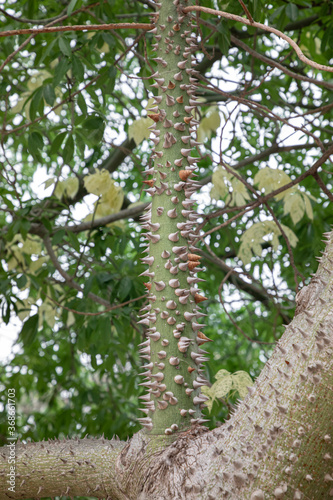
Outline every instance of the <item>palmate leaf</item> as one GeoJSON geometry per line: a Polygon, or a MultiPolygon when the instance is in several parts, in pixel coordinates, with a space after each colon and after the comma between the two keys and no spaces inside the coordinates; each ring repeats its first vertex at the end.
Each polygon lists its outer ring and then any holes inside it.
{"type": "Polygon", "coordinates": [[[202,387],[202,392],[210,398],[206,403],[210,413],[214,402],[218,398],[223,398],[227,396],[231,391],[237,391],[241,398],[245,397],[247,393],[247,387],[253,386],[253,381],[248,373],[244,371],[239,371],[232,373],[224,369],[218,371],[215,377],[217,381],[210,387],[202,387]]]}
{"type": "Polygon", "coordinates": [[[245,204],[246,201],[250,199],[250,197],[246,187],[242,182],[231,173],[227,171],[224,167],[220,165],[213,173],[212,178],[213,187],[210,194],[211,198],[217,200],[221,198],[225,199],[225,203],[230,203],[231,206],[237,206],[245,204]]]}
{"type": "MultiPolygon", "coordinates": [[[[278,201],[283,200],[284,206],[284,214],[287,215],[289,214],[294,224],[297,224],[303,217],[305,213],[312,221],[313,217],[313,213],[310,201],[311,194],[309,195],[304,192],[300,191],[299,186],[294,186],[280,193],[274,197],[278,201]]],[[[260,169],[254,178],[254,183],[257,184],[260,190],[264,190],[265,193],[269,193],[282,187],[293,180],[282,170],[266,167],[261,169],[260,169]]],[[[316,200],[313,196],[312,200],[316,200]]]]}
{"type": "MultiPolygon", "coordinates": [[[[279,241],[278,237],[281,235],[280,229],[274,221],[264,221],[253,224],[249,229],[245,231],[241,237],[241,243],[238,254],[238,257],[242,260],[243,264],[248,264],[253,256],[253,254],[260,256],[262,252],[262,244],[270,240],[274,251],[278,249],[279,241]]],[[[281,226],[287,237],[292,247],[295,247],[298,241],[297,237],[293,231],[285,225],[281,224],[281,226]]]]}
{"type": "Polygon", "coordinates": [[[201,121],[198,127],[197,132],[197,140],[200,142],[205,142],[206,140],[211,138],[212,133],[215,133],[219,127],[221,122],[218,107],[212,107],[208,109],[205,117],[201,121]]]}
{"type": "Polygon", "coordinates": [[[148,117],[144,117],[134,121],[128,128],[128,133],[129,139],[133,138],[136,144],[139,145],[144,139],[148,139],[150,134],[150,132],[149,127],[154,123],[152,119],[148,117]]]}

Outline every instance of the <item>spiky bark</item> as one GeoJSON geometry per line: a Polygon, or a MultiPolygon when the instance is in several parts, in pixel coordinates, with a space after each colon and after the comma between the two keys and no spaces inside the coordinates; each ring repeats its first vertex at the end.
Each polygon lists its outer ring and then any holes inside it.
{"type": "Polygon", "coordinates": [[[144,220],[149,242],[148,256],[143,259],[149,266],[147,273],[150,304],[140,322],[147,326],[148,339],[141,347],[141,353],[147,362],[145,367],[149,392],[143,399],[146,404],[145,431],[137,434],[127,443],[99,440],[68,441],[22,445],[16,447],[15,491],[8,490],[10,447],[4,447],[0,461],[0,499],[68,495],[87,495],[102,498],[136,500],[204,499],[257,500],[314,500],[333,498],[333,306],[331,289],[333,282],[333,233],[328,236],[328,243],[316,276],[300,298],[295,318],[287,329],[248,397],[242,402],[232,418],[221,427],[210,432],[196,424],[202,422],[200,411],[204,401],[198,390],[204,382],[200,372],[204,356],[199,346],[205,341],[198,319],[202,315],[197,305],[202,299],[196,286],[198,280],[194,274],[199,261],[193,245],[195,216],[190,197],[196,186],[191,179],[195,160],[189,155],[196,144],[193,136],[195,121],[193,116],[195,83],[190,55],[196,43],[191,34],[190,17],[183,15],[181,8],[186,0],[164,0],[156,17],[155,39],[159,69],[154,76],[158,93],[151,113],[156,122],[152,129],[156,146],[154,166],[146,172],[150,177],[146,182],[153,197],[152,205],[144,220]]]}
{"type": "Polygon", "coordinates": [[[203,422],[200,410],[208,398],[200,393],[200,387],[207,383],[201,373],[206,352],[200,346],[209,340],[201,331],[204,325],[198,322],[203,315],[198,304],[205,299],[200,294],[196,284],[202,280],[197,275],[200,258],[194,245],[197,236],[194,232],[197,215],[193,209],[194,201],[190,199],[197,186],[193,179],[197,158],[190,156],[197,144],[195,136],[196,84],[193,53],[197,47],[191,17],[183,13],[182,9],[187,3],[183,0],[162,2],[156,15],[156,26],[151,32],[155,38],[156,61],[158,70],[152,75],[156,82],[152,85],[158,91],[154,97],[154,106],[149,110],[154,121],[151,129],[155,146],[153,150],[154,166],[146,170],[148,190],[153,199],[147,214],[143,216],[143,227],[147,230],[146,237],[149,241],[147,250],[148,254],[143,260],[150,268],[142,274],[150,279],[147,284],[149,305],[142,310],[142,319],[138,322],[147,326],[148,340],[142,343],[140,353],[149,362],[144,365],[144,375],[149,381],[142,383],[150,390],[143,399],[147,416],[139,420],[147,430],[154,434],[172,434],[203,422]]]}

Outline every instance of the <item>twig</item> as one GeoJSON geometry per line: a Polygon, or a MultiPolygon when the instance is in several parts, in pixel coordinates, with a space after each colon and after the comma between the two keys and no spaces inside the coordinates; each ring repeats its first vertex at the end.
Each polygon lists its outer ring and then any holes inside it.
{"type": "Polygon", "coordinates": [[[242,0],[238,0],[242,7],[245,13],[251,24],[255,23],[254,22],[254,21],[248,9],[242,0]]]}
{"type": "Polygon", "coordinates": [[[262,344],[266,344],[271,345],[276,343],[274,342],[267,342],[251,339],[240,327],[227,310],[225,306],[224,302],[222,298],[222,289],[225,282],[234,271],[235,270],[230,270],[221,282],[218,291],[220,302],[225,312],[232,323],[240,332],[246,339],[253,343],[262,344]]]}
{"type": "Polygon", "coordinates": [[[114,306],[111,306],[107,308],[102,311],[96,312],[89,312],[79,311],[68,307],[64,305],[63,305],[47,294],[43,292],[42,292],[46,297],[58,306],[66,310],[78,315],[89,316],[96,316],[101,315],[107,312],[120,308],[129,304],[136,301],[147,298],[147,295],[143,295],[114,306]]]}
{"type": "Polygon", "coordinates": [[[289,44],[295,51],[300,60],[312,67],[319,70],[324,71],[333,72],[333,67],[320,64],[313,61],[306,57],[303,53],[299,46],[289,37],[282,32],[272,27],[254,21],[252,22],[240,16],[236,15],[230,13],[209,8],[201,6],[189,6],[182,9],[185,14],[192,11],[198,11],[203,12],[208,14],[217,15],[229,19],[240,22],[246,25],[258,28],[272,33],[278,36],[288,42],[289,44]]]}
{"type": "Polygon", "coordinates": [[[0,32],[0,37],[6,37],[16,35],[31,34],[35,35],[43,33],[68,32],[66,31],[97,31],[104,30],[127,29],[140,29],[149,30],[154,28],[154,25],[146,23],[115,23],[111,24],[103,24],[81,25],[65,26],[47,27],[38,29],[30,28],[14,30],[4,31],[0,32]]]}
{"type": "Polygon", "coordinates": [[[322,180],[317,171],[312,176],[316,181],[323,191],[327,196],[332,203],[333,201],[333,195],[331,191],[330,191],[322,180]]]}

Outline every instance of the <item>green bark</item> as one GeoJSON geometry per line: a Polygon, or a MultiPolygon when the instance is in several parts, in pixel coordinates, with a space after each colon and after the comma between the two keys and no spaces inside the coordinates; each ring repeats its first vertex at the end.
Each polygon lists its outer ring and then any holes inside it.
{"type": "Polygon", "coordinates": [[[148,340],[142,344],[141,354],[147,361],[144,374],[148,379],[146,385],[150,391],[144,401],[149,414],[140,420],[149,432],[156,434],[172,434],[203,422],[200,411],[206,399],[200,392],[200,386],[207,384],[202,375],[202,363],[206,358],[201,346],[207,341],[200,330],[204,327],[199,322],[203,315],[198,304],[205,298],[200,296],[197,284],[200,280],[197,276],[200,257],[196,253],[195,223],[197,216],[193,209],[194,200],[189,199],[197,186],[193,180],[196,158],[191,156],[197,144],[195,137],[195,98],[196,80],[192,52],[196,50],[195,38],[191,38],[193,17],[183,14],[182,9],[186,2],[177,1],[163,1],[156,17],[156,26],[152,31],[155,39],[157,70],[154,74],[154,87],[158,90],[150,116],[156,121],[151,128],[155,145],[153,152],[154,166],[146,171],[148,191],[152,196],[152,205],[144,219],[143,227],[147,230],[148,256],[142,260],[149,265],[149,269],[143,274],[149,278],[149,306],[144,308],[141,323],[147,326],[148,340]]]}

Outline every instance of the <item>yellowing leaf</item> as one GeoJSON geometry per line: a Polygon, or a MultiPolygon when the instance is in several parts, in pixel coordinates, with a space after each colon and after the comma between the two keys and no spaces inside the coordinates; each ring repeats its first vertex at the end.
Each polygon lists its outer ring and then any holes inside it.
{"type": "Polygon", "coordinates": [[[72,326],[75,322],[75,316],[72,311],[69,311],[68,314],[66,325],[68,327],[72,326]]]}
{"type": "Polygon", "coordinates": [[[22,252],[30,255],[34,254],[39,255],[41,252],[42,247],[40,238],[36,236],[32,236],[30,234],[24,242],[21,250],[22,252]]]}
{"type": "Polygon", "coordinates": [[[44,184],[44,189],[46,189],[51,186],[55,182],[56,178],[51,178],[47,179],[43,184],[44,184]]]}
{"type": "Polygon", "coordinates": [[[211,190],[210,195],[212,199],[217,199],[221,198],[225,199],[225,202],[233,206],[241,205],[245,204],[246,201],[250,199],[246,186],[237,178],[230,172],[220,165],[213,173],[212,178],[213,187],[211,190]]]}
{"type": "MultiPolygon", "coordinates": [[[[115,182],[110,178],[110,187],[94,204],[95,208],[94,213],[89,214],[85,217],[84,221],[91,221],[93,218],[96,219],[119,212],[122,206],[124,198],[124,193],[121,187],[115,184],[115,182]]],[[[122,225],[121,221],[120,223],[116,225],[122,225]]]]}
{"type": "Polygon", "coordinates": [[[66,196],[72,199],[75,197],[78,191],[79,187],[79,181],[77,177],[70,177],[63,181],[62,182],[64,188],[64,192],[66,196]]]}
{"type": "Polygon", "coordinates": [[[40,87],[43,83],[45,79],[52,78],[52,74],[50,73],[46,70],[40,70],[29,79],[27,83],[27,86],[30,91],[33,91],[40,87]]]}
{"type": "Polygon", "coordinates": [[[48,261],[48,256],[43,256],[34,261],[31,261],[30,265],[29,263],[29,270],[33,273],[42,267],[43,264],[48,261]]]}
{"type": "MultiPolygon", "coordinates": [[[[254,178],[254,183],[257,184],[260,190],[264,190],[266,194],[278,189],[283,186],[291,182],[291,178],[282,170],[265,167],[258,171],[254,178]]],[[[283,198],[286,192],[284,192],[274,197],[278,200],[283,198]]],[[[290,188],[290,190],[294,190],[294,188],[290,188]]]]}
{"type": "Polygon", "coordinates": [[[217,107],[213,107],[208,110],[205,117],[201,121],[197,130],[197,140],[200,142],[205,142],[206,139],[210,139],[212,133],[216,131],[220,125],[220,117],[219,112],[217,107]]]}
{"type": "Polygon", "coordinates": [[[25,262],[24,257],[20,248],[16,247],[11,247],[10,252],[11,252],[11,256],[7,262],[8,271],[10,271],[14,269],[16,269],[23,266],[25,262]]]}
{"type": "Polygon", "coordinates": [[[294,224],[297,224],[302,218],[305,212],[305,207],[302,196],[300,192],[294,192],[284,197],[284,213],[287,214],[289,213],[294,224]]]}
{"type": "MultiPolygon", "coordinates": [[[[313,218],[313,213],[309,197],[311,196],[299,190],[299,186],[295,186],[286,190],[275,196],[276,201],[283,200],[284,206],[284,215],[290,215],[294,224],[298,223],[306,212],[311,221],[313,218]]],[[[258,171],[254,178],[254,183],[259,185],[259,189],[268,193],[277,189],[291,182],[291,178],[286,173],[281,170],[273,169],[266,167],[258,171]]]]}
{"type": "Polygon", "coordinates": [[[28,299],[24,299],[22,300],[23,304],[18,305],[19,309],[18,310],[18,316],[21,321],[22,321],[27,317],[30,315],[32,305],[35,304],[35,300],[31,297],[26,298],[28,299]]]}
{"type": "Polygon", "coordinates": [[[237,371],[232,374],[234,388],[237,390],[241,398],[243,398],[247,395],[248,391],[247,392],[247,387],[251,387],[253,384],[253,382],[250,376],[247,372],[243,371],[237,371]]]}
{"type": "Polygon", "coordinates": [[[218,398],[224,398],[232,391],[237,391],[241,398],[245,397],[247,393],[247,387],[252,386],[253,382],[250,376],[247,372],[243,371],[238,371],[234,373],[231,373],[224,369],[222,369],[215,375],[216,381],[211,387],[202,387],[202,391],[209,399],[206,403],[210,413],[214,402],[218,398]]]}
{"type": "Polygon", "coordinates": [[[313,220],[313,212],[311,203],[309,198],[304,192],[303,194],[303,198],[305,206],[306,213],[310,220],[313,220]]]}
{"type": "Polygon", "coordinates": [[[93,174],[88,175],[84,177],[83,182],[84,180],[84,185],[88,193],[91,193],[99,196],[107,192],[110,188],[112,184],[112,180],[111,179],[110,174],[107,170],[103,169],[104,170],[98,170],[93,174]]]}
{"type": "Polygon", "coordinates": [[[149,127],[154,123],[152,119],[148,117],[143,117],[145,118],[140,118],[134,121],[128,128],[128,136],[131,140],[132,137],[137,145],[141,143],[144,139],[148,139],[150,134],[150,130],[147,128],[149,127]]]}
{"type": "Polygon", "coordinates": [[[55,325],[56,319],[56,309],[54,305],[48,301],[46,301],[42,303],[38,310],[39,312],[39,327],[43,326],[43,321],[45,321],[51,329],[55,325]]]}
{"type": "MultiPolygon", "coordinates": [[[[260,256],[262,252],[262,244],[270,240],[274,250],[277,250],[279,243],[278,237],[282,234],[274,221],[266,221],[253,224],[249,229],[245,231],[241,237],[241,243],[238,256],[242,261],[244,265],[250,262],[253,254],[260,256]]],[[[298,239],[293,231],[282,223],[281,226],[287,237],[290,242],[291,246],[295,247],[297,243],[298,239]]]]}

